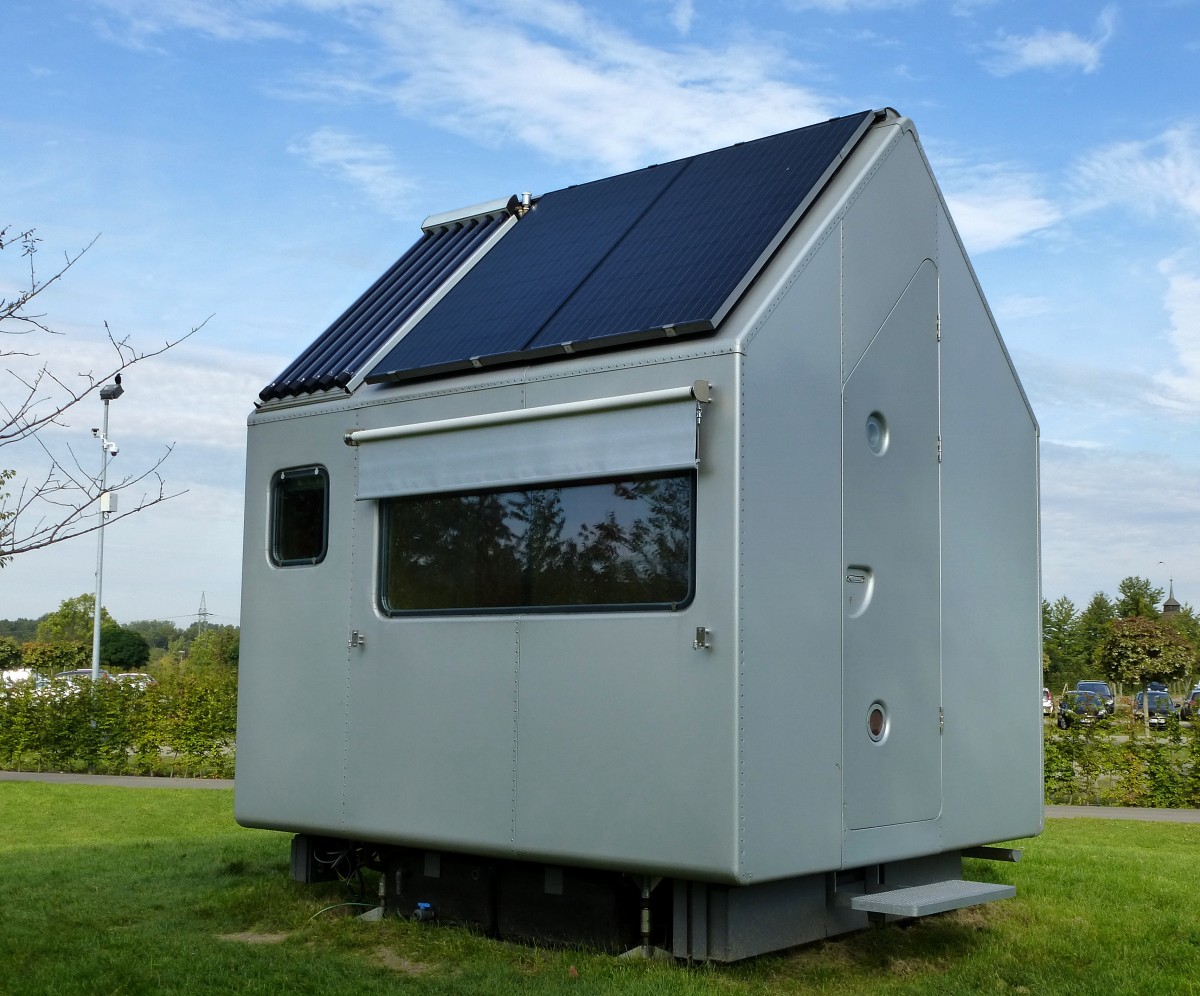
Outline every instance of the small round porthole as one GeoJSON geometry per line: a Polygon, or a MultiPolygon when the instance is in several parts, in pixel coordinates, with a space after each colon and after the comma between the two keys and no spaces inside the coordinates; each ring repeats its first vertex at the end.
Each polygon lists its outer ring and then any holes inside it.
{"type": "Polygon", "coordinates": [[[885,706],[880,701],[872,702],[867,714],[867,731],[871,740],[875,742],[882,742],[887,736],[889,728],[889,722],[885,706]]]}
{"type": "Polygon", "coordinates": [[[867,418],[865,425],[865,434],[868,447],[875,455],[883,455],[887,450],[889,438],[886,420],[882,414],[876,411],[871,413],[867,418]]]}

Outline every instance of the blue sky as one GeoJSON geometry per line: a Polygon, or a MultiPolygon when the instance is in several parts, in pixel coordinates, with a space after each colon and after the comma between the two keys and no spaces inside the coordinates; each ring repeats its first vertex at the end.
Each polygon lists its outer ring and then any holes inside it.
{"type": "MultiPolygon", "coordinates": [[[[122,446],[111,474],[143,466],[174,443],[163,477],[184,496],[106,529],[104,604],[119,621],[194,616],[202,595],[216,622],[238,621],[245,419],[259,390],[415,240],[426,215],[527,190],[537,193],[873,107],[892,106],[913,119],[1042,427],[1043,593],[1084,602],[1133,573],[1174,588],[1182,602],[1200,601],[1200,0],[1142,0],[1137,4],[987,0],[488,0],[7,0],[5,22],[8,81],[0,107],[0,226],[38,229],[42,267],[101,238],[40,306],[63,336],[40,344],[41,359],[63,377],[105,369],[103,322],[147,351],[209,319],[188,342],[126,373],[126,393],[111,409],[110,435],[122,446]]],[[[0,617],[35,616],[94,586],[95,542],[89,537],[18,558],[0,573],[0,617]]],[[[46,439],[89,466],[100,461],[88,429],[101,418],[97,400],[46,439]]],[[[0,462],[36,476],[43,458],[34,448],[5,447],[0,462]]],[[[0,295],[9,297],[22,278],[19,256],[0,253],[0,295]]]]}

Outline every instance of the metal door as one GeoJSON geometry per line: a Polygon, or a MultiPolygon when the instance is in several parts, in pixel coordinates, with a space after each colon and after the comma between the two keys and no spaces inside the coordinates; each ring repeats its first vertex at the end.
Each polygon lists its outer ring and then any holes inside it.
{"type": "Polygon", "coordinates": [[[844,821],[849,830],[934,819],[941,809],[941,748],[939,400],[936,266],[926,259],[843,386],[843,682],[842,708],[844,821]]]}

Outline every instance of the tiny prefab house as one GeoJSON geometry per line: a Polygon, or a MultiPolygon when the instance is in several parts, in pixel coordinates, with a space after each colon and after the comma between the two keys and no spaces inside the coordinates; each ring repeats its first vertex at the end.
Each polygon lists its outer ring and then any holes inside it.
{"type": "Polygon", "coordinates": [[[387,907],[525,938],[665,947],[679,957],[731,960],[864,926],[873,918],[921,915],[1012,895],[1012,888],[962,881],[961,855],[1041,831],[1038,428],[909,119],[890,111],[868,112],[546,194],[511,198],[428,218],[416,244],[260,395],[248,432],[236,815],[243,825],[294,831],[293,875],[309,882],[367,864],[380,870],[387,907]]]}

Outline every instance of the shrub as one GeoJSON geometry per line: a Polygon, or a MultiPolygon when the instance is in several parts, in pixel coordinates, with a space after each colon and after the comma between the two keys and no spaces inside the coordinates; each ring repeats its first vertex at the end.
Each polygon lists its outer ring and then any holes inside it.
{"type": "Polygon", "coordinates": [[[83,683],[54,682],[40,689],[33,680],[0,685],[0,767],[12,769],[74,770],[104,773],[182,774],[219,776],[232,774],[236,723],[236,672],[228,668],[166,668],[159,682],[145,687],[123,682],[83,683]]]}
{"type": "Polygon", "coordinates": [[[1193,725],[1185,728],[1175,720],[1169,722],[1166,730],[1145,735],[1142,724],[1101,722],[1090,727],[1073,726],[1067,730],[1046,729],[1044,743],[1044,795],[1047,803],[1111,805],[1156,808],[1179,808],[1200,805],[1200,729],[1193,725]],[[1118,742],[1116,733],[1125,738],[1118,742]]]}

